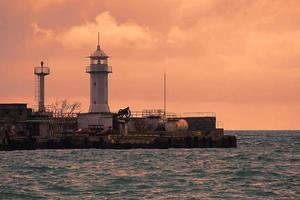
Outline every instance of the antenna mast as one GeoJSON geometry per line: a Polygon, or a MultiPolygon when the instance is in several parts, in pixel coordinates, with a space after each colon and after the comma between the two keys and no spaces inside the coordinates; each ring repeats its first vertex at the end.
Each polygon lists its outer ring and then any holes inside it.
{"type": "Polygon", "coordinates": [[[100,35],[99,37],[99,31],[98,33],[98,37],[97,50],[100,50],[100,43],[99,39],[100,35]]]}
{"type": "Polygon", "coordinates": [[[167,91],[166,84],[166,72],[164,72],[164,117],[165,119],[167,114],[166,111],[167,113],[166,108],[167,110],[166,103],[166,91],[167,93],[166,89],[167,91]]]}

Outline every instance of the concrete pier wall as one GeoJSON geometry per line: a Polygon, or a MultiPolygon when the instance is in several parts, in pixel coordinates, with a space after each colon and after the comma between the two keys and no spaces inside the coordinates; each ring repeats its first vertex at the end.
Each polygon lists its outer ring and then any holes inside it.
{"type": "Polygon", "coordinates": [[[65,135],[60,137],[42,138],[34,137],[30,138],[26,137],[1,138],[0,146],[0,150],[23,150],[46,149],[82,149],[87,148],[110,149],[122,149],[145,148],[155,149],[178,148],[233,148],[237,147],[237,141],[235,136],[226,135],[219,138],[215,138],[206,136],[182,136],[172,137],[168,136],[146,135],[131,135],[127,136],[117,135],[99,136],[77,135],[65,135]]]}

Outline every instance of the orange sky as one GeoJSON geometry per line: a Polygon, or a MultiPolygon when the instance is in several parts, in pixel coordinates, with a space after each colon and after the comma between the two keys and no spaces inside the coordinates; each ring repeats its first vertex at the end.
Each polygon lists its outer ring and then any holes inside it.
{"type": "Polygon", "coordinates": [[[150,1],[131,0],[85,0],[0,0],[0,102],[27,102],[34,105],[34,81],[33,68],[43,60],[50,65],[51,72],[46,81],[46,93],[47,103],[50,104],[57,99],[67,98],[73,101],[81,101],[86,109],[89,101],[89,77],[84,70],[89,61],[85,57],[96,49],[97,32],[100,31],[101,48],[111,57],[109,61],[113,68],[109,84],[110,107],[113,111],[129,105],[133,111],[147,108],[161,108],[163,104],[163,73],[165,69],[168,77],[168,109],[175,112],[194,111],[215,111],[219,120],[223,120],[225,129],[300,129],[300,35],[300,1],[296,0],[157,0],[150,1]]]}

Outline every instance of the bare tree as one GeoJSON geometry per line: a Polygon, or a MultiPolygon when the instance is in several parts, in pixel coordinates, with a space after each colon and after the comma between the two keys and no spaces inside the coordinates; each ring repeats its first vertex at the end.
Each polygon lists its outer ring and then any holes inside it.
{"type": "Polygon", "coordinates": [[[77,113],[81,112],[81,110],[80,109],[82,104],[79,102],[70,102],[66,99],[62,99],[64,100],[58,100],[52,104],[51,103],[50,109],[55,115],[60,116],[71,116],[77,113]]]}

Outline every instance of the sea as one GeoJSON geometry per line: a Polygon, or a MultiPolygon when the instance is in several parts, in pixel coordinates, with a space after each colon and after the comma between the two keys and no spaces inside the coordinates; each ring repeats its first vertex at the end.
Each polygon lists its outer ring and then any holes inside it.
{"type": "Polygon", "coordinates": [[[238,148],[210,149],[148,149],[114,150],[89,149],[63,150],[6,151],[0,152],[0,199],[110,199],[213,199],[300,199],[300,131],[226,131],[226,134],[236,135],[238,139],[238,148]]]}

